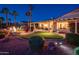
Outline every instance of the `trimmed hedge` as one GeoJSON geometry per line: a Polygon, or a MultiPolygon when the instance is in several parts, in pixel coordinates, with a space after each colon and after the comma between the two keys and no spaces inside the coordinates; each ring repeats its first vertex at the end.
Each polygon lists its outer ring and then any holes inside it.
{"type": "Polygon", "coordinates": [[[0,32],[0,39],[4,38],[5,37],[5,33],[1,31],[0,32]]]}
{"type": "Polygon", "coordinates": [[[30,38],[29,41],[30,46],[32,51],[35,52],[40,52],[38,51],[42,50],[44,42],[42,38],[43,37],[38,36],[34,36],[30,38]]]}
{"type": "Polygon", "coordinates": [[[79,46],[79,34],[69,33],[66,34],[66,39],[68,43],[73,44],[71,45],[79,46]]]}

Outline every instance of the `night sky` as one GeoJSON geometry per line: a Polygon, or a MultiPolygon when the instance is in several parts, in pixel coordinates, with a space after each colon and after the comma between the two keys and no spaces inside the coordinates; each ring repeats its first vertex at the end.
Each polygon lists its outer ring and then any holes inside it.
{"type": "MultiPolygon", "coordinates": [[[[32,14],[32,21],[37,22],[38,21],[47,20],[51,18],[57,18],[73,10],[77,8],[79,8],[79,5],[78,4],[70,5],[72,4],[67,5],[69,4],[33,4],[32,7],[33,7],[32,14]]],[[[18,15],[16,20],[18,21],[16,22],[27,21],[28,21],[28,16],[25,15],[25,11],[26,13],[29,9],[29,5],[27,4],[2,4],[4,5],[0,5],[0,10],[5,7],[8,8],[9,8],[9,9],[11,13],[14,9],[15,10],[20,14],[18,15]]],[[[13,22],[13,18],[14,19],[12,15],[9,15],[9,19],[10,17],[12,22],[13,22]]],[[[4,14],[0,14],[0,16],[6,17],[5,16],[4,14]]]]}

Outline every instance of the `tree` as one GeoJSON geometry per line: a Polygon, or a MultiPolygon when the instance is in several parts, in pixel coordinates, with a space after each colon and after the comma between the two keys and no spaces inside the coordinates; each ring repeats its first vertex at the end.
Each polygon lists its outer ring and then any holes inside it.
{"type": "Polygon", "coordinates": [[[1,13],[6,15],[6,26],[8,26],[8,19],[9,9],[7,8],[2,8],[1,13]]]}
{"type": "Polygon", "coordinates": [[[14,24],[16,27],[16,16],[18,16],[18,13],[15,9],[12,13],[12,14],[14,17],[14,24]]]}
{"type": "Polygon", "coordinates": [[[11,18],[8,18],[8,22],[9,20],[8,24],[10,27],[11,22],[11,18]]]}
{"type": "Polygon", "coordinates": [[[24,14],[27,16],[29,16],[29,22],[28,20],[29,29],[31,32],[31,27],[32,15],[32,5],[29,5],[29,11],[24,14]]]}
{"type": "Polygon", "coordinates": [[[0,17],[0,28],[2,28],[2,26],[4,19],[3,17],[0,17]]]}

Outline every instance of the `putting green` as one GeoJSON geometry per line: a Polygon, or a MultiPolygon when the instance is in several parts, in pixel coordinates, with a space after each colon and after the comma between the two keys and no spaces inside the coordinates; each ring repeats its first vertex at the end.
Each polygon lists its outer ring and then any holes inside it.
{"type": "Polygon", "coordinates": [[[19,35],[19,37],[24,38],[29,38],[33,36],[38,36],[42,37],[46,39],[63,39],[64,37],[60,35],[55,33],[43,32],[33,32],[33,33],[26,35],[19,35]]]}

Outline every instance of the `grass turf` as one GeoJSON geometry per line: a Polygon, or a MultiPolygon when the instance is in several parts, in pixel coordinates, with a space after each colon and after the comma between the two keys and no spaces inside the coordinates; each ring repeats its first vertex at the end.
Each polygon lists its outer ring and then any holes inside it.
{"type": "Polygon", "coordinates": [[[55,33],[43,32],[36,32],[26,35],[19,35],[19,37],[24,38],[29,38],[33,36],[39,36],[45,39],[63,39],[64,37],[55,33]]]}

